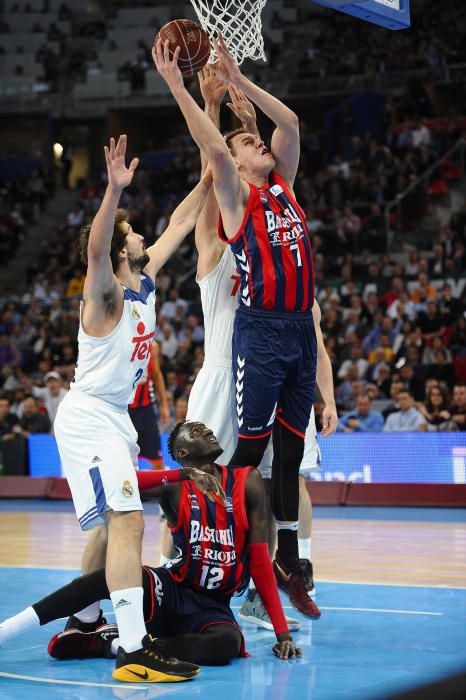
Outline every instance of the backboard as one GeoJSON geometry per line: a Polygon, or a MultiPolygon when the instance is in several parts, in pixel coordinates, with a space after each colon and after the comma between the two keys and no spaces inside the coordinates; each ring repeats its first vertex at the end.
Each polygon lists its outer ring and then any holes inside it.
{"type": "Polygon", "coordinates": [[[410,27],[410,21],[409,0],[312,0],[317,4],[349,14],[360,19],[374,23],[393,30],[404,29],[410,27]]]}

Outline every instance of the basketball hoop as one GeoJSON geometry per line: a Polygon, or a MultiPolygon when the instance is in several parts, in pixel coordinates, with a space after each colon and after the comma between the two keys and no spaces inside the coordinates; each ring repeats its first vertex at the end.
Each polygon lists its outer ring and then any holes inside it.
{"type": "MultiPolygon", "coordinates": [[[[202,28],[206,31],[210,38],[214,37],[220,32],[238,64],[242,63],[246,58],[266,60],[262,32],[261,13],[267,0],[212,0],[208,2],[203,0],[191,0],[202,28]]],[[[210,62],[216,60],[215,52],[212,48],[210,62]]]]}

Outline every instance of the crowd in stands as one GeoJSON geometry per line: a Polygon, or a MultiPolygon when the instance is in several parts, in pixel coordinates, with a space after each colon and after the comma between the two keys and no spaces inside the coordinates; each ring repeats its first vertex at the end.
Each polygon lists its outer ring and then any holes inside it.
{"type": "MultiPolygon", "coordinates": [[[[346,432],[365,430],[466,430],[466,343],[465,264],[466,207],[452,215],[448,226],[433,228],[431,240],[422,235],[425,250],[391,255],[362,248],[359,253],[346,252],[351,246],[340,245],[332,255],[326,242],[327,232],[317,216],[311,195],[309,228],[313,232],[316,267],[316,297],[322,309],[322,329],[334,372],[337,404],[341,416],[340,429],[346,432]]],[[[76,204],[64,223],[44,238],[34,262],[29,268],[27,290],[20,295],[13,289],[2,289],[0,301],[0,390],[2,399],[1,439],[8,439],[18,431],[25,433],[45,428],[44,416],[52,426],[57,404],[72,380],[76,360],[79,301],[85,279],[76,244],[78,229],[96,214],[105,183],[86,183],[76,193],[76,204]]],[[[185,413],[188,394],[203,361],[203,326],[199,295],[194,278],[196,255],[191,235],[158,276],[159,302],[157,336],[172,414],[166,429],[185,413]]],[[[132,185],[123,195],[121,205],[129,210],[133,229],[145,233],[148,245],[165,230],[173,206],[192,186],[198,177],[199,160],[194,147],[180,145],[180,151],[161,171],[138,170],[132,185]]],[[[10,189],[11,206],[15,207],[14,191],[21,202],[25,186],[17,184],[10,189]]],[[[322,405],[317,401],[316,412],[318,422],[322,405]]],[[[347,203],[344,218],[348,219],[351,205],[347,203]]],[[[305,179],[306,153],[301,169],[305,179]]],[[[306,192],[306,181],[300,185],[306,192]]]]}
{"type": "MultiPolygon", "coordinates": [[[[357,74],[379,74],[389,71],[404,71],[422,68],[433,70],[438,66],[466,61],[465,37],[466,33],[466,7],[455,0],[445,0],[440,13],[437,0],[411,0],[412,25],[408,31],[383,33],[364,22],[354,22],[352,18],[337,12],[319,13],[319,23],[310,28],[311,38],[299,61],[298,72],[299,77],[350,76],[357,74]]],[[[301,8],[300,23],[307,19],[316,18],[314,6],[310,3],[307,8],[301,8]]]]}
{"type": "MultiPolygon", "coordinates": [[[[297,8],[296,20],[290,21],[287,15],[281,17],[279,9],[274,12],[270,27],[286,31],[286,41],[277,42],[264,31],[264,39],[270,66],[282,61],[284,46],[300,58],[288,69],[288,77],[307,78],[325,78],[330,76],[379,75],[389,71],[403,71],[422,68],[432,70],[445,65],[466,62],[466,10],[464,4],[455,0],[444,0],[440,14],[436,0],[410,0],[415,21],[409,30],[401,32],[384,32],[368,23],[355,21],[350,17],[330,10],[324,11],[311,3],[297,8]],[[307,26],[305,49],[299,32],[294,31],[296,24],[307,26]]],[[[37,70],[36,78],[46,82],[50,91],[69,90],[75,82],[84,82],[89,73],[102,72],[100,51],[111,51],[119,48],[110,36],[121,6],[129,7],[129,3],[108,3],[100,7],[96,4],[85,14],[82,7],[73,10],[73,4],[62,2],[56,14],[56,22],[43,23],[39,21],[32,27],[32,33],[43,33],[46,39],[36,54],[37,70]],[[66,32],[60,27],[59,22],[66,22],[66,32]],[[81,42],[81,38],[93,40],[81,42]]],[[[119,66],[119,79],[131,81],[133,91],[144,90],[146,72],[153,69],[150,47],[144,34],[146,27],[141,27],[141,36],[132,47],[134,55],[119,66]]],[[[14,3],[0,20],[0,33],[9,34],[9,15],[32,13],[31,3],[14,3]]],[[[149,24],[154,36],[160,27],[156,5],[149,24]]],[[[21,59],[26,47],[19,45],[16,49],[18,56],[17,75],[24,75],[21,59]]],[[[422,94],[422,87],[411,84],[412,91],[422,94]]],[[[262,67],[262,74],[273,78],[266,65],[262,67]]],[[[429,116],[427,111],[428,103],[424,102],[423,116],[429,116]]],[[[147,6],[146,2],[134,2],[131,6],[147,6]]]]}

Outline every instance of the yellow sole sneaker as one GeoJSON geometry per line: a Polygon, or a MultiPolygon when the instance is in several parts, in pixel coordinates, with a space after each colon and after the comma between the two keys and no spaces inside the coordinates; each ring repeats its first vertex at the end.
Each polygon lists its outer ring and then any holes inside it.
{"type": "Polygon", "coordinates": [[[199,673],[200,669],[197,669],[190,674],[182,676],[176,675],[172,675],[159,671],[154,670],[145,666],[136,664],[128,664],[115,669],[112,673],[112,677],[116,680],[122,682],[142,683],[173,682],[180,682],[192,679],[199,673]]]}

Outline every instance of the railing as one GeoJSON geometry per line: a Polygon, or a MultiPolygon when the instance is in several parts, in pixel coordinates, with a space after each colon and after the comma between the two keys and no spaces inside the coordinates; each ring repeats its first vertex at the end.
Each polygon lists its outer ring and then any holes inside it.
{"type": "Polygon", "coordinates": [[[449,149],[431,166],[421,175],[414,180],[405,190],[396,196],[396,198],[386,203],[384,211],[386,246],[387,252],[390,251],[395,233],[402,235],[404,218],[403,208],[403,204],[408,196],[416,192],[421,186],[426,188],[423,193],[426,203],[428,198],[427,187],[430,178],[435,171],[445,165],[445,160],[458,153],[458,163],[460,166],[462,177],[465,173],[465,153],[466,139],[461,138],[449,149]],[[396,210],[396,227],[394,231],[390,223],[390,217],[393,210],[396,210]]]}

